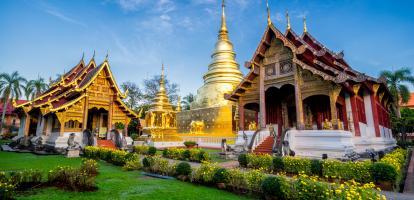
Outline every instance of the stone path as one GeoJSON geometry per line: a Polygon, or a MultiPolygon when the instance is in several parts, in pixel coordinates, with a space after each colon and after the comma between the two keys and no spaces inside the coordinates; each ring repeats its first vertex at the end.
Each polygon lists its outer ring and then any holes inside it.
{"type": "Polygon", "coordinates": [[[387,191],[383,191],[380,193],[384,194],[387,198],[387,199],[392,200],[413,200],[414,198],[414,194],[404,193],[391,192],[387,191]]]}
{"type": "MultiPolygon", "coordinates": [[[[407,172],[405,184],[404,189],[404,193],[409,193],[414,195],[414,153],[412,153],[410,161],[407,172]]],[[[414,200],[414,197],[413,198],[414,200]]]]}
{"type": "MultiPolygon", "coordinates": [[[[238,161],[235,161],[231,160],[233,161],[228,161],[219,163],[219,167],[220,166],[227,169],[234,168],[238,167],[239,166],[238,161]]],[[[202,163],[192,162],[184,161],[189,163],[191,167],[196,168],[198,168],[201,164],[202,163]]],[[[171,159],[166,159],[171,163],[176,163],[183,162],[183,161],[171,159]]]]}

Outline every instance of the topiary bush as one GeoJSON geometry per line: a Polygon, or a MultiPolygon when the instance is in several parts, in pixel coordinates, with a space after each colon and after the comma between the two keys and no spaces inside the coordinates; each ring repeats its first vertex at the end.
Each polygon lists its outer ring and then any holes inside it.
{"type": "Polygon", "coordinates": [[[285,188],[287,184],[286,180],[285,180],[281,177],[271,176],[269,176],[265,178],[261,184],[261,189],[263,193],[266,197],[276,197],[278,200],[287,199],[287,195],[286,193],[288,188],[285,188]]]}
{"type": "Polygon", "coordinates": [[[314,176],[315,175],[321,176],[322,174],[322,162],[320,160],[314,159],[312,160],[311,161],[311,172],[314,176]]]}
{"type": "Polygon", "coordinates": [[[247,159],[247,154],[240,154],[238,157],[238,161],[240,166],[243,167],[247,167],[248,162],[247,159]]]}
{"type": "Polygon", "coordinates": [[[176,175],[179,176],[181,175],[186,176],[190,175],[192,171],[191,168],[190,164],[187,162],[180,162],[176,167],[176,175]]]}
{"type": "Polygon", "coordinates": [[[182,159],[187,160],[189,160],[191,155],[190,149],[189,151],[188,149],[184,151],[182,155],[182,159]]]}
{"type": "Polygon", "coordinates": [[[96,176],[98,173],[98,164],[95,160],[91,159],[83,159],[82,162],[80,169],[81,171],[86,173],[87,174],[91,174],[89,175],[96,176]]]}
{"type": "Polygon", "coordinates": [[[283,157],[274,157],[273,160],[273,170],[276,172],[280,172],[284,171],[284,164],[282,158],[283,157]]]}
{"type": "Polygon", "coordinates": [[[151,158],[147,157],[144,157],[142,161],[143,166],[144,168],[148,168],[151,167],[151,158]]]}
{"type": "Polygon", "coordinates": [[[224,168],[219,168],[221,169],[216,170],[213,177],[213,182],[216,183],[227,183],[228,181],[229,175],[228,171],[224,168]]]}
{"type": "Polygon", "coordinates": [[[151,146],[152,147],[149,147],[148,151],[148,155],[154,156],[156,153],[157,149],[155,147],[151,146]]]}
{"type": "Polygon", "coordinates": [[[396,181],[398,174],[398,173],[392,165],[385,163],[379,162],[377,162],[373,164],[372,169],[373,177],[376,182],[381,181],[389,181],[393,183],[396,181]]]}

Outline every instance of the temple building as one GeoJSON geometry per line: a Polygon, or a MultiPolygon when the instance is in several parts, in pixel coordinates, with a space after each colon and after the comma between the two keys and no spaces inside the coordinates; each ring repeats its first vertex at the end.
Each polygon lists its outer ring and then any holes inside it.
{"type": "Polygon", "coordinates": [[[25,136],[42,137],[45,145],[57,148],[62,148],[66,147],[69,134],[76,133],[76,139],[81,145],[82,139],[82,132],[87,129],[95,133],[101,138],[105,138],[107,133],[116,127],[113,125],[118,122],[123,123],[126,127],[130,120],[139,116],[122,102],[122,99],[126,97],[127,92],[121,92],[112,74],[107,57],[102,64],[97,65],[93,57],[87,65],[82,58],[79,63],[68,72],[61,76],[60,79],[51,84],[50,88],[38,96],[34,100],[21,104],[15,104],[18,113],[21,120],[19,131],[19,137],[25,136]]]}
{"type": "Polygon", "coordinates": [[[258,134],[268,134],[269,126],[273,127],[279,136],[287,130],[286,140],[290,141],[290,148],[294,149],[297,155],[319,157],[324,153],[331,153],[335,157],[342,157],[342,153],[351,151],[362,152],[368,149],[382,150],[395,146],[395,141],[392,137],[390,126],[390,111],[392,98],[383,78],[373,78],[352,68],[345,60],[343,52],[336,53],[330,50],[317,40],[307,29],[305,18],[303,34],[299,36],[291,27],[289,17],[287,13],[287,30],[283,33],[272,23],[268,9],[268,25],[251,60],[244,65],[250,70],[243,79],[233,91],[225,95],[225,99],[235,102],[239,105],[239,128],[241,132],[248,130],[248,123],[252,120],[256,121],[260,129],[258,134]],[[258,115],[253,119],[246,119],[246,111],[254,111],[258,115]]]}
{"type": "Polygon", "coordinates": [[[218,38],[211,56],[212,60],[208,67],[207,72],[203,75],[204,85],[198,89],[195,100],[191,105],[191,109],[188,111],[182,111],[177,115],[178,121],[178,133],[201,134],[199,135],[207,134],[210,136],[235,136],[236,131],[236,127],[234,119],[235,116],[236,104],[223,98],[224,94],[232,91],[239,84],[243,77],[238,64],[235,59],[236,55],[233,49],[233,45],[229,38],[225,14],[224,0],[222,4],[221,21],[221,25],[218,34],[218,38]]]}

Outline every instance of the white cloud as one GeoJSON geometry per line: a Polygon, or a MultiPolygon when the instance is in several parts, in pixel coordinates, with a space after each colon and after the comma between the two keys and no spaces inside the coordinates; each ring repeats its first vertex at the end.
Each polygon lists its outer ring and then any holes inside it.
{"type": "Polygon", "coordinates": [[[146,3],[147,0],[117,0],[116,3],[125,11],[134,11],[136,10],[145,3],[146,3]]]}
{"type": "Polygon", "coordinates": [[[43,10],[47,13],[63,21],[74,24],[79,25],[83,27],[87,27],[87,25],[81,22],[67,16],[60,12],[55,9],[51,8],[47,8],[46,10],[43,10]]]}
{"type": "Polygon", "coordinates": [[[156,11],[163,13],[168,13],[175,10],[176,7],[175,6],[174,2],[173,2],[170,0],[159,0],[156,5],[156,11]]]}

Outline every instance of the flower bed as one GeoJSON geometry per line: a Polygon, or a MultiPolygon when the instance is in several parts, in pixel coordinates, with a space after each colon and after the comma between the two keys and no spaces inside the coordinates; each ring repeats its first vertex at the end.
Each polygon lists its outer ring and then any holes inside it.
{"type": "Polygon", "coordinates": [[[388,182],[391,186],[395,186],[402,178],[407,156],[407,150],[397,149],[386,155],[378,162],[374,163],[370,161],[359,161],[353,162],[349,161],[345,162],[331,159],[325,160],[314,160],[298,157],[275,157],[273,158],[269,155],[243,154],[239,156],[239,166],[256,169],[263,169],[268,172],[279,173],[286,173],[290,175],[296,175],[300,173],[319,176],[323,177],[331,181],[338,180],[336,179],[343,181],[354,180],[361,183],[367,183],[375,181],[378,185],[378,183],[388,182]]]}
{"type": "Polygon", "coordinates": [[[334,183],[328,183],[321,181],[317,176],[310,176],[300,173],[298,177],[294,177],[290,179],[279,175],[268,175],[263,171],[258,169],[248,170],[242,170],[237,168],[231,169],[223,169],[216,163],[203,162],[199,168],[188,170],[189,165],[182,163],[173,165],[165,163],[164,169],[175,169],[175,172],[171,170],[154,170],[155,166],[164,163],[163,158],[155,158],[159,161],[152,160],[156,157],[145,157],[150,159],[144,168],[144,170],[163,175],[177,176],[181,180],[209,186],[216,186],[221,189],[244,194],[249,193],[253,195],[262,195],[269,199],[385,199],[385,196],[381,195],[373,183],[361,184],[354,181],[346,182],[342,184],[334,183]],[[189,176],[189,178],[183,178],[183,176],[189,176]]]}
{"type": "Polygon", "coordinates": [[[188,161],[197,162],[209,161],[211,159],[210,158],[209,154],[205,151],[201,149],[197,148],[188,149],[178,148],[168,148],[163,150],[163,157],[172,159],[188,161]]]}
{"type": "Polygon", "coordinates": [[[98,166],[95,160],[83,160],[81,165],[79,168],[67,167],[58,167],[54,169],[49,171],[46,178],[44,178],[43,173],[39,170],[32,170],[32,169],[20,171],[14,171],[6,173],[4,172],[0,172],[0,199],[13,199],[16,190],[21,191],[29,190],[34,187],[43,186],[56,186],[67,190],[74,191],[90,191],[96,189],[95,182],[95,177],[98,173],[98,166]],[[47,180],[46,182],[43,180],[47,180]]]}

